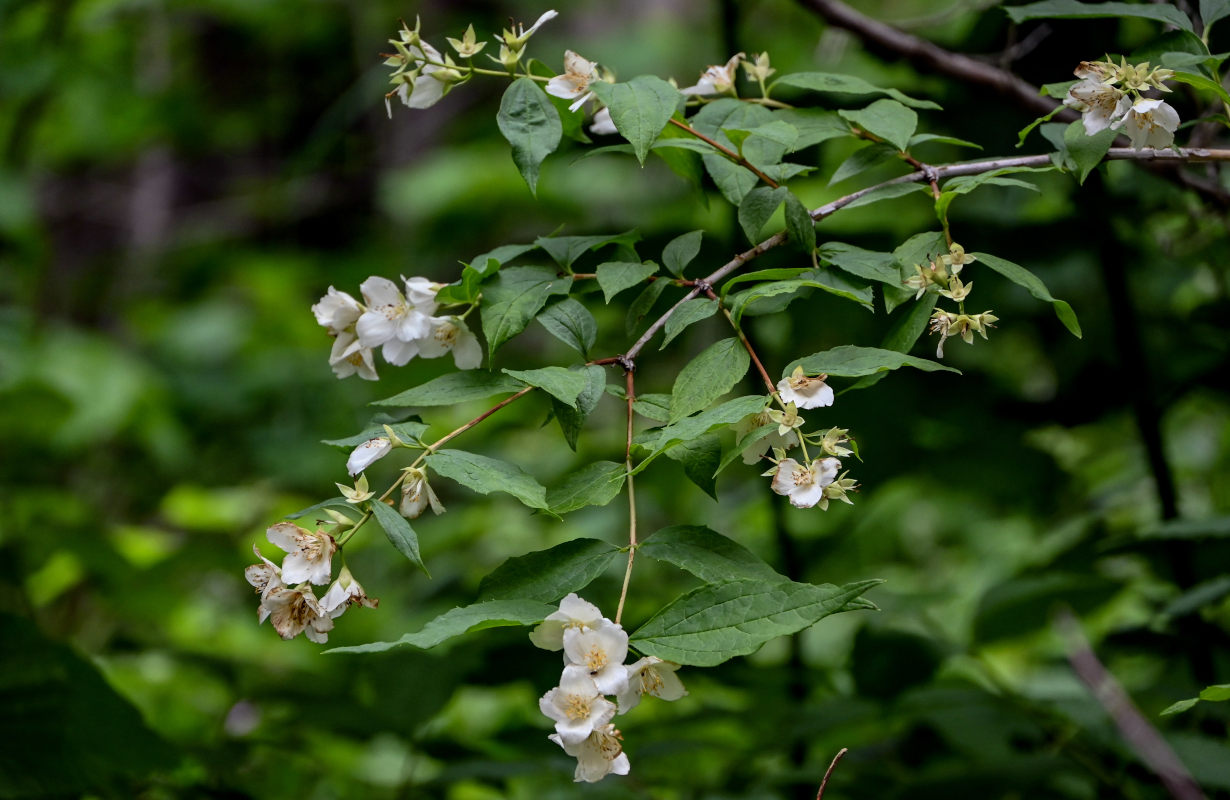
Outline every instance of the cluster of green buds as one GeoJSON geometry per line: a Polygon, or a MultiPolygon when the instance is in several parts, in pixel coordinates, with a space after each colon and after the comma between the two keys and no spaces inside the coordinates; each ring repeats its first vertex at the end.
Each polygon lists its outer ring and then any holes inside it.
{"type": "Polygon", "coordinates": [[[974,315],[965,313],[964,303],[972,290],[973,282],[963,282],[959,276],[964,266],[977,260],[975,256],[966,253],[961,245],[952,243],[947,254],[929,260],[927,266],[915,265],[916,274],[905,280],[904,284],[916,290],[915,299],[921,298],[927,291],[932,290],[958,304],[958,312],[936,309],[930,320],[930,331],[941,334],[936,356],[942,359],[944,343],[949,336],[959,335],[966,343],[973,344],[973,333],[977,332],[986,340],[988,330],[999,319],[989,311],[974,315]]]}
{"type": "Polygon", "coordinates": [[[1106,61],[1082,62],[1076,71],[1077,76],[1084,78],[1097,77],[1104,85],[1117,85],[1124,91],[1132,93],[1137,96],[1151,89],[1167,92],[1172,91],[1164,85],[1164,81],[1171,79],[1174,74],[1173,70],[1151,66],[1149,62],[1133,65],[1127,63],[1126,58],[1121,57],[1120,64],[1116,65],[1109,57],[1106,61]]]}

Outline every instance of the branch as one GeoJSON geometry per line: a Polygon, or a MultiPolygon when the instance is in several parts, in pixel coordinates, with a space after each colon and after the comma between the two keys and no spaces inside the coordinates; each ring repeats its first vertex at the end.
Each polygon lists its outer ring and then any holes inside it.
{"type": "Polygon", "coordinates": [[[831,762],[824,776],[816,796],[816,800],[822,800],[825,791],[829,780],[835,768],[844,755],[848,752],[848,748],[842,748],[835,756],[831,762]]]}
{"type": "MultiPolygon", "coordinates": [[[[885,187],[905,183],[929,182],[957,176],[980,174],[1008,167],[1044,167],[1052,164],[1050,154],[967,162],[928,168],[897,177],[842,197],[811,211],[810,216],[817,222],[871,193],[885,187]]],[[[711,286],[755,258],[785,243],[788,238],[786,231],[782,231],[738,255],[712,273],[697,281],[691,290],[654,322],[624,355],[633,360],[657,332],[683,304],[699,295],[705,286],[711,286]]],[[[1106,160],[1128,160],[1170,164],[1230,161],[1230,149],[1190,148],[1138,151],[1131,148],[1110,148],[1106,156],[1106,160]]]]}
{"type": "Polygon", "coordinates": [[[715,148],[733,162],[747,169],[772,188],[777,189],[780,185],[756,167],[742,155],[722,145],[713,139],[705,135],[686,123],[672,117],[668,122],[715,148]]]}

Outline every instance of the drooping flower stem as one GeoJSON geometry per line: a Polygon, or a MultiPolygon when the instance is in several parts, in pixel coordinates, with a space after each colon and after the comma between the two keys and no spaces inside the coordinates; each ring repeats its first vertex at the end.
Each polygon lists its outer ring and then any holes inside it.
{"type": "Polygon", "coordinates": [[[778,188],[779,184],[752,164],[743,156],[700,132],[685,122],[672,118],[668,121],[682,130],[714,147],[733,162],[747,169],[772,188],[778,188]]]}
{"type": "Polygon", "coordinates": [[[629,506],[629,541],[627,565],[614,621],[620,623],[631,578],[635,555],[638,544],[637,535],[637,519],[633,469],[631,461],[631,450],[633,439],[634,404],[635,400],[634,364],[629,358],[621,362],[625,372],[627,415],[625,465],[627,473],[627,490],[629,506]]]}

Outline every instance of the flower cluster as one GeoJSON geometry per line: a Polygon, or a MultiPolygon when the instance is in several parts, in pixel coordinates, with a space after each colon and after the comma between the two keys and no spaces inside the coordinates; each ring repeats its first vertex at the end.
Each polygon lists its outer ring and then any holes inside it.
{"type": "Polygon", "coordinates": [[[332,575],[331,562],[338,545],[330,534],[321,530],[310,532],[290,522],[280,522],[268,528],[266,533],[268,540],[287,553],[280,567],[264,557],[256,545],[252,547],[260,563],[247,567],[245,573],[247,580],[261,596],[258,612],[259,623],[269,619],[276,632],[284,639],[290,640],[302,632],[312,642],[324,643],[337,618],[351,605],[378,606],[378,600],[369,598],[345,565],[322,598],[317,599],[310,586],[328,584],[332,575]]]}
{"type": "Polygon", "coordinates": [[[623,752],[620,733],[611,722],[615,715],[625,713],[637,705],[644,693],[675,701],[687,693],[675,672],[679,666],[654,657],[645,657],[631,664],[623,663],[628,654],[628,636],[619,625],[604,617],[597,607],[572,593],[562,600],[558,611],[551,614],[530,633],[531,642],[541,648],[554,651],[563,650],[565,664],[559,684],[540,698],[540,711],[555,722],[555,732],[548,737],[578,761],[574,777],[576,781],[597,782],[609,774],[625,775],[630,769],[629,759],[623,752]]]}
{"type": "Polygon", "coordinates": [[[943,359],[943,349],[947,338],[958,334],[968,344],[973,344],[973,333],[977,332],[986,340],[988,330],[999,320],[990,310],[977,314],[967,314],[963,304],[972,290],[973,282],[964,283],[959,276],[964,266],[977,260],[974,255],[966,253],[962,245],[951,243],[949,253],[930,260],[926,266],[915,264],[916,274],[905,280],[904,285],[916,290],[915,300],[921,298],[926,292],[934,290],[940,295],[958,303],[958,312],[936,309],[930,318],[930,331],[941,334],[936,356],[943,359]]]}
{"type": "Polygon", "coordinates": [[[1163,82],[1173,76],[1173,70],[1150,67],[1149,63],[1130,65],[1123,58],[1118,66],[1109,61],[1082,62],[1073,73],[1081,80],[1070,88],[1063,102],[1067,106],[1081,112],[1085,132],[1091,136],[1108,128],[1124,131],[1134,149],[1170,147],[1180,120],[1174,108],[1160,99],[1144,98],[1141,93],[1151,90],[1170,92],[1163,82]]]}
{"type": "Polygon", "coordinates": [[[437,316],[437,293],[444,286],[421,277],[402,278],[402,288],[387,278],[372,276],[360,285],[363,303],[331,286],[326,294],[311,308],[318,322],[335,338],[329,361],[338,379],[357,374],[365,380],[377,380],[373,354],[374,348],[380,348],[385,361],[395,366],[403,366],[416,356],[427,358],[440,357],[451,351],[458,369],[474,369],[480,365],[482,358],[481,346],[464,321],[465,314],[437,316]]]}

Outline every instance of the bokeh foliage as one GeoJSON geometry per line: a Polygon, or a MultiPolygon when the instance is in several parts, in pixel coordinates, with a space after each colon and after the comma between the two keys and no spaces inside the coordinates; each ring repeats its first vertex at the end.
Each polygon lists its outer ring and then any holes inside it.
{"type": "MultiPolygon", "coordinates": [[[[550,745],[535,700],[557,679],[557,657],[530,648],[523,629],[484,630],[439,651],[321,657],[320,647],[255,626],[255,600],[241,573],[266,525],[325,496],[343,475],[344,452],[316,442],[354,434],[372,420],[366,404],[441,373],[437,362],[384,370],[380,385],[335,380],[326,363],[328,342],[307,308],[331,284],[350,291],[369,274],[455,279],[458,263],[497,245],[549,234],[640,232],[645,255],[686,230],[706,229],[700,259],[719,265],[745,241],[731,211],[658,163],[564,151],[545,162],[536,200],[530,197],[493,123],[502,84],[473,82],[430,111],[384,117],[382,52],[399,16],[423,15],[425,32],[495,31],[510,16],[529,21],[544,9],[521,2],[421,3],[10,1],[0,5],[0,740],[24,745],[0,747],[0,797],[548,797],[574,793],[571,762],[550,745]]],[[[877,575],[889,581],[868,595],[883,611],[843,615],[719,668],[684,672],[691,696],[670,706],[646,702],[625,724],[633,775],[583,789],[598,796],[811,797],[833,753],[849,746],[826,797],[1161,797],[1160,788],[1070,671],[1050,616],[1061,605],[1078,613],[1104,660],[1210,793],[1230,792],[1229,703],[1204,703],[1173,717],[1158,712],[1230,677],[1230,309],[1225,206],[1129,163],[1099,168],[1080,189],[1069,176],[1040,175],[1040,194],[993,188],[952,206],[953,233],[967,247],[1030,266],[1080,314],[1085,339],[1073,340],[1045,305],[989,273],[978,277],[980,297],[1003,320],[989,342],[948,344],[946,361],[965,374],[897,372],[872,389],[840,395],[834,409],[860,442],[856,507],[793,510],[741,465],[721,476],[716,503],[663,458],[637,483],[645,531],[685,521],[726,533],[799,580],[840,584],[877,575]]],[[[840,70],[941,103],[944,112],[921,111],[927,129],[977,141],[991,154],[1008,154],[1031,114],[994,95],[914,68],[783,0],[676,3],[572,4],[534,39],[534,54],[553,65],[566,46],[630,76],[673,75],[683,84],[734,49],[769,50],[779,71],[840,70]]],[[[478,595],[479,580],[505,559],[581,535],[621,543],[626,514],[618,503],[553,521],[498,495],[479,498],[441,480],[447,515],[417,523],[430,581],[375,536],[359,537],[346,556],[382,608],[346,616],[329,641],[339,645],[394,639],[478,595]]],[[[1002,54],[1031,83],[1063,81],[1077,61],[1133,51],[1158,34],[1153,22],[1097,20],[1011,26],[1002,10],[887,0],[858,7],[960,52],[1002,54]]],[[[748,326],[773,366],[837,344],[879,344],[885,316],[820,297],[748,326]]],[[[494,415],[466,445],[520,464],[550,486],[578,463],[539,398],[494,415]]],[[[936,223],[928,202],[913,196],[838,214],[817,228],[819,238],[885,252],[936,223]]],[[[638,390],[667,393],[682,361],[725,333],[715,318],[688,328],[674,350],[642,357],[638,390]]],[[[647,558],[639,562],[626,618],[639,622],[694,581],[647,558]]],[[[580,457],[619,460],[622,408],[606,397],[580,437],[580,457]]],[[[523,370],[566,358],[562,345],[537,327],[499,351],[500,365],[523,370]]],[[[621,310],[599,310],[598,356],[627,347],[621,310]]],[[[436,410],[425,418],[441,434],[484,410],[481,402],[436,410]]],[[[819,177],[798,190],[812,207],[854,189],[867,175],[830,187],[819,177]]],[[[850,154],[845,142],[809,151],[826,176],[850,154]]],[[[620,572],[613,569],[586,597],[613,609],[620,572]]],[[[937,163],[967,156],[937,143],[926,156],[937,163]]],[[[1197,97],[1180,89],[1174,102],[1193,119],[1197,97]]],[[[800,257],[781,251],[759,266],[789,266],[800,257]]],[[[1214,31],[1211,51],[1230,49],[1230,31],[1214,31]]]]}

